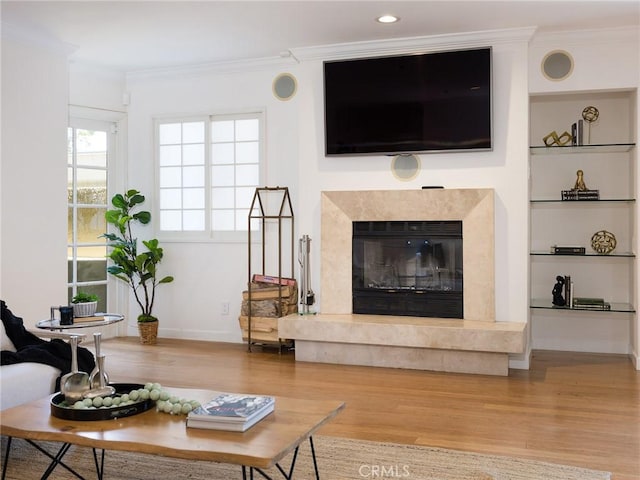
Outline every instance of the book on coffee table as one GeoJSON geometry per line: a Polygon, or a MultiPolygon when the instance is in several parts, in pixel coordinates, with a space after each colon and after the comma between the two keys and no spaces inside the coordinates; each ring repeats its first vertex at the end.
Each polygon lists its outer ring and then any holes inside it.
{"type": "Polygon", "coordinates": [[[245,431],[275,410],[275,398],[270,396],[232,393],[221,393],[205,404],[188,413],[186,423],[186,427],[236,431],[245,431]]]}

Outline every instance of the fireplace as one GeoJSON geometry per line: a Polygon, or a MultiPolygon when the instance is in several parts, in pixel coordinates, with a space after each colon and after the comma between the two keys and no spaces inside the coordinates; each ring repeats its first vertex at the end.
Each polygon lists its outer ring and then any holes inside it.
{"type": "MultiPolygon", "coordinates": [[[[297,360],[303,361],[471,373],[507,375],[509,371],[509,354],[523,354],[528,333],[526,322],[506,321],[496,322],[494,287],[494,192],[490,189],[421,189],[417,190],[366,191],[331,191],[322,193],[321,202],[322,217],[320,261],[321,267],[320,311],[313,316],[288,315],[278,320],[278,334],[283,338],[295,339],[297,360]],[[432,222],[443,224],[454,220],[453,227],[462,230],[460,247],[432,247],[418,253],[433,257],[426,263],[442,269],[442,259],[454,259],[447,269],[459,270],[463,259],[464,281],[461,273],[447,276],[447,283],[462,288],[462,318],[451,318],[398,315],[362,314],[353,312],[353,285],[355,281],[353,267],[353,230],[391,229],[400,228],[411,231],[416,221],[424,231],[418,237],[442,244],[441,238],[431,234],[432,222]]],[[[412,263],[417,268],[422,264],[414,259],[412,263]]],[[[382,246],[374,246],[372,250],[383,250],[382,246]]],[[[406,259],[409,254],[394,254],[406,259]]],[[[386,264],[384,257],[377,264],[386,264]]],[[[404,266],[407,273],[413,267],[404,266]]],[[[423,284],[416,281],[417,290],[423,284]]],[[[385,235],[394,236],[389,230],[385,235]]]]}
{"type": "MultiPolygon", "coordinates": [[[[492,189],[420,189],[410,190],[327,191],[322,193],[322,221],[320,262],[321,266],[321,290],[318,296],[322,314],[353,314],[352,281],[353,222],[402,222],[407,220],[436,222],[449,221],[460,221],[462,225],[462,256],[464,264],[463,301],[463,320],[478,320],[495,322],[494,271],[494,194],[492,189]]],[[[394,316],[384,315],[383,319],[391,320],[394,316]]]]}
{"type": "Polygon", "coordinates": [[[463,318],[463,290],[462,221],[354,221],[353,225],[352,248],[352,283],[353,313],[448,318],[463,318]]]}

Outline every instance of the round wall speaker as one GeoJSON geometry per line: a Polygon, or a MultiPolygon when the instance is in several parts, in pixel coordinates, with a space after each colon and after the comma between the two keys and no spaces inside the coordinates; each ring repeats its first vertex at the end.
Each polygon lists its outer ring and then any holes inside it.
{"type": "Polygon", "coordinates": [[[555,50],[546,54],[541,63],[542,74],[548,79],[554,81],[560,81],[569,77],[573,71],[574,63],[573,59],[569,53],[563,50],[555,50]]]}
{"type": "Polygon", "coordinates": [[[295,78],[292,74],[288,73],[284,73],[277,76],[274,80],[272,86],[273,93],[276,98],[283,101],[290,100],[295,94],[297,90],[297,82],[295,78]]]}
{"type": "Polygon", "coordinates": [[[420,160],[415,154],[401,154],[396,156],[392,159],[391,168],[393,175],[398,179],[402,181],[408,181],[414,179],[417,175],[420,169],[420,160]]]}

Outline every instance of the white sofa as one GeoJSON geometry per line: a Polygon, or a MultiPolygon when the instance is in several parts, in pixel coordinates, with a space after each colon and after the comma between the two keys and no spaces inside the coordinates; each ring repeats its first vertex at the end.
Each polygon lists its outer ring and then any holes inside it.
{"type": "MultiPolygon", "coordinates": [[[[8,408],[27,402],[42,398],[55,392],[56,381],[60,374],[60,370],[46,364],[27,362],[0,366],[0,410],[8,408]]],[[[15,347],[5,330],[4,324],[0,322],[1,333],[0,344],[1,350],[17,351],[15,347]]],[[[63,338],[68,339],[70,335],[65,333],[42,331],[40,332],[31,332],[41,337],[50,338],[63,338]]]]}

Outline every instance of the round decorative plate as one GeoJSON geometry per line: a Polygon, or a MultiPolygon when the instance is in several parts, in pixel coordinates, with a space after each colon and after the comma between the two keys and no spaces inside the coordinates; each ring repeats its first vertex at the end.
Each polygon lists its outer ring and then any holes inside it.
{"type": "MultiPolygon", "coordinates": [[[[155,401],[149,399],[141,400],[131,404],[108,407],[78,409],[67,406],[63,393],[56,393],[51,400],[51,414],[56,417],[68,420],[85,421],[92,421],[107,420],[130,416],[146,411],[155,406],[155,401]]],[[[116,390],[116,396],[128,393],[133,390],[141,389],[145,386],[140,384],[120,383],[110,383],[116,390]]]]}
{"type": "Polygon", "coordinates": [[[609,254],[616,248],[617,242],[614,234],[605,230],[601,230],[593,234],[591,241],[591,245],[594,251],[600,254],[609,254]]]}

